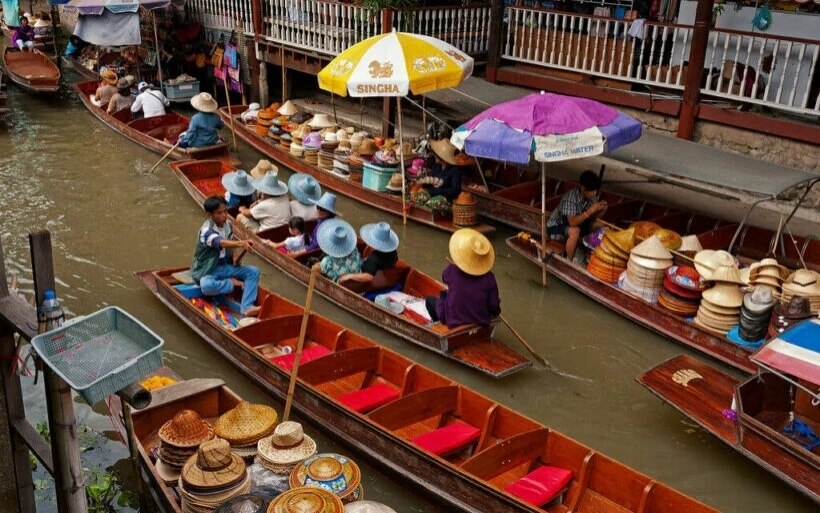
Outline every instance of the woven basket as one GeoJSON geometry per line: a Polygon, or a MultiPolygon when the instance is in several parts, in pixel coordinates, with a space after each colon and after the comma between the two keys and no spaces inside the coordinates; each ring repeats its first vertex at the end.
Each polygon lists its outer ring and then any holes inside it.
{"type": "Polygon", "coordinates": [[[478,216],[476,203],[464,205],[453,203],[451,209],[452,207],[453,225],[461,227],[468,227],[476,225],[478,222],[478,216]]]}

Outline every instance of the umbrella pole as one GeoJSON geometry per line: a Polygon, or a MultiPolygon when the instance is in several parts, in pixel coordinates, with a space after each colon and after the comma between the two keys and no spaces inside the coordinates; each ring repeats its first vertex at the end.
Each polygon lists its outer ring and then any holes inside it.
{"type": "Polygon", "coordinates": [[[402,181],[402,210],[403,224],[407,225],[406,191],[406,183],[404,169],[403,137],[402,118],[402,108],[401,97],[397,97],[397,116],[399,135],[399,162],[402,181]]]}
{"type": "MultiPolygon", "coordinates": [[[[541,163],[541,168],[541,244],[542,259],[546,257],[546,243],[547,225],[545,205],[546,201],[545,163],[541,163]]],[[[541,278],[542,282],[542,286],[547,287],[547,273],[545,261],[541,261],[541,270],[542,274],[541,278]]]]}

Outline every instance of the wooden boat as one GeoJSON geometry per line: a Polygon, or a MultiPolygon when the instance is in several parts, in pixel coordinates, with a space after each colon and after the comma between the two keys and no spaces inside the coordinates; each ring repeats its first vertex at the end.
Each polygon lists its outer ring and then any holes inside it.
{"type": "MultiPolygon", "coordinates": [[[[788,370],[761,368],[759,373],[743,380],[739,380],[691,357],[679,355],[638,376],[637,380],[656,395],[745,456],[820,504],[820,445],[811,451],[783,432],[796,419],[811,427],[816,434],[820,432],[820,411],[815,402],[820,394],[820,371],[816,371],[813,381],[789,377],[788,370]],[[731,412],[733,405],[737,408],[735,421],[731,412]]],[[[805,323],[816,323],[820,332],[820,321],[814,320],[805,323]]]]}
{"type": "MultiPolygon", "coordinates": [[[[706,354],[747,373],[755,372],[756,368],[749,360],[749,351],[733,344],[723,337],[719,337],[653,304],[648,303],[609,283],[603,281],[561,256],[564,249],[562,242],[548,241],[546,260],[540,252],[536,244],[518,237],[507,238],[507,245],[526,258],[584,294],[628,318],[669,338],[706,354]]],[[[696,234],[704,249],[728,249],[739,225],[701,214],[673,209],[660,205],[603,191],[600,197],[610,204],[602,220],[624,228],[637,220],[648,220],[683,235],[696,234]]],[[[540,234],[541,181],[527,181],[492,194],[495,219],[515,219],[509,223],[540,234]]],[[[772,231],[747,225],[741,229],[731,253],[746,261],[758,260],[767,256],[771,242],[775,235],[772,231]]],[[[777,254],[778,262],[791,268],[802,267],[799,253],[811,269],[820,270],[820,240],[795,237],[795,241],[781,246],[782,254],[777,254]]],[[[546,186],[549,193],[545,204],[548,212],[556,207],[562,195],[578,185],[570,182],[548,179],[546,186]]],[[[490,209],[488,195],[474,191],[480,205],[490,209]]],[[[541,238],[534,235],[533,240],[541,238]]]]}
{"type": "MultiPolygon", "coordinates": [[[[716,511],[514,411],[317,314],[310,314],[307,337],[293,405],[307,418],[400,475],[403,481],[413,483],[459,510],[472,513],[579,512],[703,513],[716,511]],[[540,480],[544,474],[564,477],[556,485],[543,488],[544,496],[556,495],[545,507],[534,507],[505,489],[518,490],[525,476],[540,480]]],[[[261,312],[257,323],[231,331],[213,319],[225,319],[226,311],[207,313],[210,302],[200,302],[196,286],[180,284],[173,276],[182,269],[138,272],[138,276],[156,296],[224,357],[266,391],[284,398],[295,354],[278,355],[283,346],[293,347],[298,339],[303,308],[273,293],[260,289],[261,312]]],[[[235,291],[234,302],[241,292],[235,291]]]]}
{"type": "MultiPolygon", "coordinates": [[[[405,339],[497,378],[505,376],[531,366],[531,362],[493,337],[495,326],[485,327],[470,325],[449,328],[440,323],[424,323],[404,314],[396,314],[366,298],[358,291],[352,290],[321,276],[317,279],[316,291],[343,308],[405,339]]],[[[309,258],[320,256],[321,252],[317,251],[295,258],[282,254],[262,242],[266,240],[278,242],[289,236],[286,226],[266,230],[255,233],[239,223],[234,223],[234,232],[240,239],[249,239],[255,242],[254,252],[296,280],[306,285],[311,274],[307,262],[309,258]]],[[[218,161],[172,162],[171,167],[189,193],[200,206],[209,195],[224,195],[220,176],[235,169],[218,161]]],[[[375,282],[377,288],[386,288],[400,283],[404,292],[416,297],[438,296],[445,288],[442,284],[400,260],[393,272],[378,276],[375,282]]],[[[360,252],[365,250],[364,242],[359,241],[360,252]]]]}
{"type": "Polygon", "coordinates": [[[56,65],[44,54],[38,50],[26,51],[21,51],[6,47],[3,64],[4,71],[10,80],[26,91],[32,93],[54,93],[58,91],[61,74],[56,65]]]}
{"type": "MultiPolygon", "coordinates": [[[[150,150],[163,155],[169,151],[174,145],[178,136],[188,128],[189,118],[175,112],[167,110],[165,115],[148,118],[132,119],[132,114],[128,108],[110,114],[104,109],[93,104],[90,98],[95,92],[98,86],[99,81],[88,81],[75,84],[74,89],[89,111],[110,128],[120,133],[134,142],[150,150]]],[[[240,165],[239,161],[230,154],[227,142],[209,146],[196,148],[175,148],[168,157],[173,160],[187,160],[216,159],[234,165],[240,165]]]]}
{"type": "MultiPolygon", "coordinates": [[[[242,139],[272,160],[294,171],[310,174],[325,187],[373,207],[400,216],[402,215],[401,195],[390,194],[369,189],[361,184],[309,164],[302,159],[291,154],[269,138],[256,135],[255,125],[246,125],[239,120],[240,114],[246,110],[248,106],[234,106],[229,110],[225,107],[219,109],[219,115],[227,125],[231,123],[231,112],[234,117],[234,125],[236,132],[242,139]]],[[[427,208],[415,205],[408,205],[407,217],[413,221],[449,232],[453,232],[459,228],[453,224],[451,219],[440,215],[427,208]]],[[[490,233],[495,229],[486,223],[470,227],[484,233],[490,233]]]]}

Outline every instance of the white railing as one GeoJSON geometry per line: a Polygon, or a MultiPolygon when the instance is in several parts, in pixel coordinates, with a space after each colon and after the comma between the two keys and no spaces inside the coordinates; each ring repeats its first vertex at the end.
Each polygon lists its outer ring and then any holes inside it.
{"type": "Polygon", "coordinates": [[[262,9],[262,35],[264,39],[289,46],[331,55],[336,55],[356,43],[362,40],[382,32],[381,12],[349,4],[344,4],[315,0],[263,0],[262,9]]]}
{"type": "Polygon", "coordinates": [[[207,28],[233,31],[240,22],[246,35],[254,35],[251,0],[188,0],[187,2],[192,14],[207,28]]]}
{"type": "Polygon", "coordinates": [[[471,7],[427,7],[404,9],[395,11],[393,15],[393,26],[400,31],[431,36],[448,42],[467,54],[474,55],[483,55],[487,53],[490,25],[490,6],[473,6],[471,7]]]}
{"type": "Polygon", "coordinates": [[[534,9],[507,8],[507,33],[502,44],[502,56],[507,59],[568,71],[639,83],[682,89],[685,78],[686,63],[691,45],[692,27],[673,25],[645,24],[640,38],[629,35],[630,22],[611,18],[603,18],[534,9]]]}
{"type": "Polygon", "coordinates": [[[793,38],[771,37],[762,34],[722,30],[710,31],[704,68],[709,71],[704,86],[701,91],[704,95],[763,105],[781,110],[803,114],[820,115],[820,95],[816,85],[813,91],[812,84],[817,82],[817,75],[820,71],[818,60],[820,53],[820,40],[805,40],[793,38]]]}

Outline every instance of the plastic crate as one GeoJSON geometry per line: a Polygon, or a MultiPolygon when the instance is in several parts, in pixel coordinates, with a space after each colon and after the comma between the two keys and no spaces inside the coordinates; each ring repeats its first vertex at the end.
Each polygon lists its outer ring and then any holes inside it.
{"type": "Polygon", "coordinates": [[[116,307],[108,307],[92,314],[69,320],[61,327],[33,338],[31,342],[34,349],[47,365],[85,399],[90,406],[136,381],[140,381],[162,366],[162,352],[163,340],[128,313],[116,307]]]}
{"type": "Polygon", "coordinates": [[[200,92],[200,81],[190,81],[177,84],[166,83],[164,84],[165,96],[171,101],[189,100],[200,92]]]}
{"type": "Polygon", "coordinates": [[[382,167],[369,162],[365,162],[364,167],[362,183],[365,188],[381,192],[385,192],[388,184],[393,174],[398,172],[399,167],[382,167]]]}

